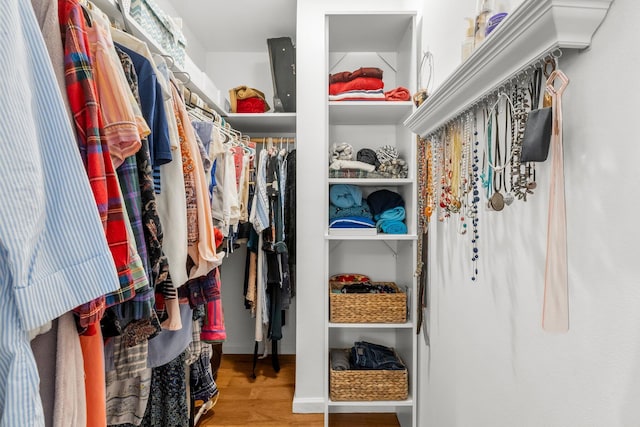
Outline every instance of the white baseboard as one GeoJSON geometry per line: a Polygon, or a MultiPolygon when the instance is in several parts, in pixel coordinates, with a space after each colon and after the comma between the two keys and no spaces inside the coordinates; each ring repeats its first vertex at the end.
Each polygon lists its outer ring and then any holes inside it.
{"type": "Polygon", "coordinates": [[[324,413],[324,400],[322,397],[314,398],[299,398],[294,396],[292,412],[295,413],[324,413]]]}

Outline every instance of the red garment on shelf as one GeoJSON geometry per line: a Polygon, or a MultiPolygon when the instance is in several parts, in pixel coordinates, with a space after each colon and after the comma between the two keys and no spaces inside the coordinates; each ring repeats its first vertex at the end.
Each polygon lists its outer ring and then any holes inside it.
{"type": "Polygon", "coordinates": [[[383,81],[379,78],[367,77],[359,77],[355,79],[348,82],[343,82],[333,83],[329,85],[329,95],[335,95],[349,91],[358,90],[376,90],[383,89],[384,85],[383,81]]]}
{"type": "Polygon", "coordinates": [[[352,72],[346,71],[340,72],[329,76],[329,83],[331,84],[341,82],[347,82],[355,79],[361,77],[370,77],[375,78],[382,79],[383,75],[383,70],[379,68],[375,67],[362,67],[352,72]]]}
{"type": "Polygon", "coordinates": [[[389,91],[385,92],[385,101],[408,101],[411,99],[411,95],[408,89],[400,86],[396,88],[389,91]]]}
{"type": "Polygon", "coordinates": [[[250,97],[252,98],[241,99],[237,99],[237,113],[263,113],[267,110],[265,101],[257,97],[250,97]]]}

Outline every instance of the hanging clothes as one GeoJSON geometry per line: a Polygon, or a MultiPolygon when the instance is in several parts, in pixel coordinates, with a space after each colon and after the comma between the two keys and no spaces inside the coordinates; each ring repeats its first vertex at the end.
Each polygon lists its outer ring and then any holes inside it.
{"type": "MultiPolygon", "coordinates": [[[[76,0],[60,0],[58,10],[63,40],[65,56],[65,74],[67,78],[66,90],[74,119],[80,152],[93,192],[120,279],[120,291],[112,294],[112,303],[129,298],[133,292],[133,280],[129,266],[130,258],[126,229],[123,217],[122,198],[109,153],[109,148],[103,136],[103,125],[101,113],[97,99],[97,91],[91,65],[91,58],[83,9],[76,0]]],[[[106,305],[104,296],[78,308],[80,326],[86,328],[98,322],[102,317],[106,305]]]]}

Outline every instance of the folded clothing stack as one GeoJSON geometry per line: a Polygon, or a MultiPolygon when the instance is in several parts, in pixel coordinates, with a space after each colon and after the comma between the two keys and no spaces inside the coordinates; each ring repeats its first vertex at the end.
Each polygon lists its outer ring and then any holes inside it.
{"type": "Polygon", "coordinates": [[[368,205],[367,201],[362,198],[362,192],[360,188],[354,185],[342,184],[337,184],[330,187],[329,228],[375,228],[376,224],[373,220],[373,216],[368,205]]]}
{"type": "Polygon", "coordinates": [[[347,100],[351,101],[364,100],[408,101],[412,98],[408,89],[400,86],[384,93],[384,84],[382,79],[383,73],[382,69],[375,67],[362,67],[352,72],[345,71],[330,75],[329,78],[329,101],[343,101],[347,100]]]}
{"type": "Polygon", "coordinates": [[[345,142],[333,144],[332,152],[330,153],[331,161],[329,168],[331,177],[342,177],[346,178],[350,177],[379,178],[406,178],[408,175],[408,165],[406,161],[399,157],[399,153],[395,147],[390,145],[386,145],[375,150],[368,148],[364,148],[358,151],[354,160],[354,150],[352,146],[345,142]],[[358,175],[353,174],[352,171],[358,171],[358,175]]]}
{"type": "Polygon", "coordinates": [[[405,370],[406,368],[393,349],[389,347],[358,340],[350,350],[336,349],[331,349],[331,366],[333,370],[405,370]]]}
{"type": "Polygon", "coordinates": [[[329,76],[329,101],[342,101],[347,100],[351,101],[358,100],[385,100],[385,95],[383,90],[384,84],[382,80],[383,70],[375,67],[363,67],[352,72],[346,71],[334,74],[329,76]]]}
{"type": "Polygon", "coordinates": [[[376,222],[376,227],[379,232],[390,234],[407,234],[407,227],[405,222],[406,214],[404,201],[401,195],[390,190],[385,189],[381,189],[370,194],[367,199],[373,218],[376,222]]]}

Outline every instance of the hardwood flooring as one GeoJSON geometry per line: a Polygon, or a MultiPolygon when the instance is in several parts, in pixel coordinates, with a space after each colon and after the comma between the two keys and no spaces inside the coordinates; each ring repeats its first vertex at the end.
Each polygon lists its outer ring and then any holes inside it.
{"type": "MultiPolygon", "coordinates": [[[[295,372],[295,357],[287,355],[280,357],[281,369],[277,375],[273,370],[270,357],[259,361],[256,370],[256,380],[250,377],[252,362],[252,355],[223,355],[220,369],[218,373],[217,382],[220,393],[217,404],[201,418],[197,427],[236,427],[240,426],[255,427],[280,427],[323,426],[323,414],[295,414],[291,412],[294,392],[295,372]]],[[[331,414],[330,419],[330,427],[390,427],[399,426],[395,414],[331,414]]]]}

